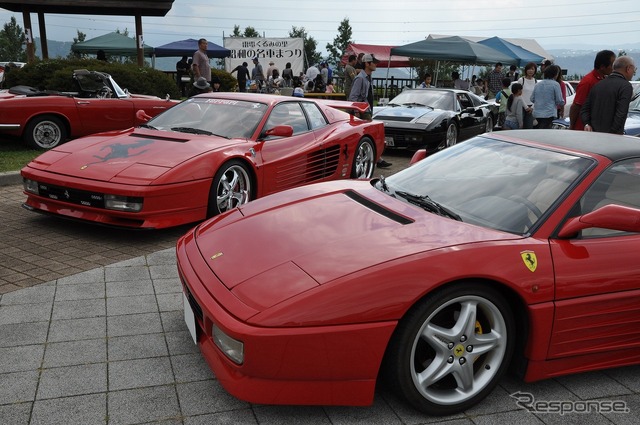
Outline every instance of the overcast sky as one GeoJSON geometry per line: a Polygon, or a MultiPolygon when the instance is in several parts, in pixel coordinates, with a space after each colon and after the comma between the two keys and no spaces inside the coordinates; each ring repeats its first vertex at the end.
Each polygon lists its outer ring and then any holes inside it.
{"type": "MultiPolygon", "coordinates": [[[[516,38],[535,38],[544,49],[560,48],[593,49],[609,48],[616,51],[629,45],[640,43],[640,0],[413,0],[405,1],[383,0],[322,0],[318,1],[298,0],[227,1],[215,0],[175,0],[171,11],[164,17],[142,17],[142,24],[145,43],[153,47],[182,39],[204,37],[217,44],[223,45],[223,36],[229,36],[235,25],[239,25],[242,31],[249,25],[268,37],[286,37],[293,26],[305,28],[308,34],[318,42],[318,51],[326,56],[325,45],[334,41],[341,20],[348,18],[353,31],[352,39],[357,43],[398,46],[420,40],[431,34],[440,34],[466,36],[516,38]]],[[[59,41],[72,41],[78,30],[86,34],[88,39],[119,29],[135,34],[134,17],[108,16],[60,15],[46,14],[47,38],[59,41]]],[[[14,15],[19,25],[23,27],[22,14],[0,9],[0,19],[5,23],[14,15]]],[[[37,14],[31,14],[35,36],[39,36],[37,14]]]]}

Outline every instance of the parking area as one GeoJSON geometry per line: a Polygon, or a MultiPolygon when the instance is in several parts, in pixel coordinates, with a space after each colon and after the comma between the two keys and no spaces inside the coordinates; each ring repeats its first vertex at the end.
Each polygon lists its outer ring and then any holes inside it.
{"type": "MultiPolygon", "coordinates": [[[[248,404],[227,394],[207,366],[184,324],[180,283],[177,274],[173,249],[176,240],[189,226],[157,232],[139,232],[109,229],[46,217],[23,210],[19,205],[24,199],[20,185],[0,186],[0,391],[0,424],[219,424],[452,424],[545,424],[568,423],[593,424],[636,424],[640,408],[640,367],[636,366],[576,375],[527,384],[512,377],[506,377],[482,403],[460,414],[442,418],[423,415],[408,406],[382,385],[377,390],[373,405],[368,407],[270,406],[248,404]],[[615,401],[626,410],[618,414],[607,408],[615,401]]],[[[390,175],[407,165],[410,154],[390,151],[384,158],[394,165],[381,174],[390,175]]]]}

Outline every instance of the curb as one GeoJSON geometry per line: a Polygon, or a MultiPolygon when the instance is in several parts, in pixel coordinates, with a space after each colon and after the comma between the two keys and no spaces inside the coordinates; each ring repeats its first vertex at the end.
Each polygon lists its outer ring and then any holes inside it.
{"type": "Polygon", "coordinates": [[[0,186],[18,185],[22,184],[22,178],[19,171],[16,171],[12,172],[4,172],[0,173],[0,186]]]}

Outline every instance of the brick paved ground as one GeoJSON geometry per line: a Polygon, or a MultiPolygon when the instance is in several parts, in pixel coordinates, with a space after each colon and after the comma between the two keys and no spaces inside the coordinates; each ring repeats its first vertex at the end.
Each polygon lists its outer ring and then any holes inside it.
{"type": "Polygon", "coordinates": [[[69,221],[46,216],[28,211],[20,207],[26,198],[20,185],[0,186],[0,294],[31,286],[99,267],[147,254],[174,246],[178,237],[185,233],[190,226],[182,226],[177,228],[157,231],[136,231],[120,230],[69,221]]]}
{"type": "MultiPolygon", "coordinates": [[[[192,226],[188,225],[175,228],[155,231],[139,231],[115,229],[65,220],[30,212],[21,207],[26,198],[22,191],[22,185],[11,184],[7,186],[0,185],[0,294],[4,294],[18,289],[28,287],[121,261],[148,254],[174,246],[177,239],[192,226]]],[[[411,153],[401,151],[383,155],[393,165],[390,169],[376,170],[376,177],[382,173],[387,176],[407,167],[411,153]]]]}

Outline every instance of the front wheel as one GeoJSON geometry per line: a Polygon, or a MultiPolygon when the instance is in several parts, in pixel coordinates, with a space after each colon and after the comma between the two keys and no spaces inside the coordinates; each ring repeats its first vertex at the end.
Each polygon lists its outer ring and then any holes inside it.
{"type": "Polygon", "coordinates": [[[513,316],[507,302],[498,292],[479,284],[464,284],[442,289],[420,302],[402,319],[390,343],[385,362],[384,371],[390,384],[416,408],[431,415],[448,415],[465,410],[477,403],[489,394],[506,371],[514,349],[515,329],[513,316]]]}
{"type": "Polygon", "coordinates": [[[457,145],[458,130],[455,124],[454,123],[450,123],[447,129],[445,143],[447,148],[455,145],[456,143],[457,145]]]}
{"type": "Polygon", "coordinates": [[[23,137],[27,145],[32,148],[39,149],[51,149],[65,142],[68,136],[66,127],[59,117],[43,115],[35,118],[30,121],[26,127],[23,137]]]}
{"type": "Polygon", "coordinates": [[[355,151],[351,172],[351,178],[360,179],[367,179],[372,177],[375,165],[375,147],[372,140],[365,136],[358,144],[355,151]]]}
{"type": "Polygon", "coordinates": [[[249,170],[245,164],[238,160],[231,160],[222,165],[215,175],[213,181],[210,191],[207,215],[210,217],[235,208],[248,202],[255,196],[255,192],[249,170]]]}

